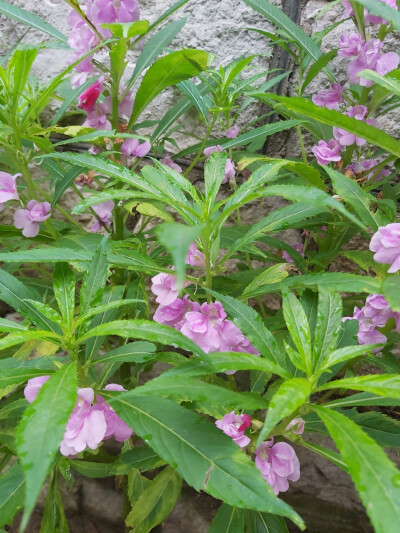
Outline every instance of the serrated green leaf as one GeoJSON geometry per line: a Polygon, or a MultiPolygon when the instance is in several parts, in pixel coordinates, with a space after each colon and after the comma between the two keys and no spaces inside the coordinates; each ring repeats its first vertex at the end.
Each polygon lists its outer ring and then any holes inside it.
{"type": "Polygon", "coordinates": [[[383,294],[393,310],[397,312],[400,311],[400,276],[399,274],[391,276],[384,280],[382,286],[382,290],[383,294]]]}
{"type": "Polygon", "coordinates": [[[48,474],[64,434],[69,417],[74,407],[77,395],[77,382],[76,367],[74,363],[65,365],[58,371],[41,387],[34,402],[28,406],[17,429],[16,438],[16,444],[20,460],[24,471],[26,482],[25,505],[21,528],[25,529],[43,483],[48,474]]]}
{"type": "Polygon", "coordinates": [[[104,287],[106,283],[108,267],[107,262],[107,253],[106,251],[108,236],[105,236],[102,241],[99,247],[95,253],[90,263],[83,279],[82,288],[80,294],[80,310],[81,314],[85,314],[89,309],[99,303],[103,295],[104,287]]]}
{"type": "Polygon", "coordinates": [[[14,515],[22,508],[24,501],[25,481],[23,471],[19,463],[14,465],[4,474],[0,477],[0,527],[4,526],[12,522],[14,515]]]}
{"type": "Polygon", "coordinates": [[[243,298],[251,298],[255,294],[257,294],[258,289],[263,286],[273,283],[278,283],[284,279],[289,275],[289,271],[294,268],[292,265],[285,263],[281,264],[275,265],[264,270],[260,275],[256,276],[253,280],[245,289],[243,293],[243,298]]]}
{"type": "Polygon", "coordinates": [[[318,371],[326,370],[332,366],[336,364],[344,362],[360,356],[366,354],[371,351],[383,345],[373,344],[372,345],[352,346],[346,346],[338,349],[328,354],[320,363],[317,367],[318,371]]]}
{"type": "Polygon", "coordinates": [[[236,507],[232,507],[224,503],[223,503],[219,509],[211,524],[210,528],[208,533],[244,533],[244,529],[245,511],[236,507]]]}
{"type": "Polygon", "coordinates": [[[303,307],[297,298],[291,293],[286,293],[283,297],[283,301],[282,306],[284,318],[292,339],[301,357],[304,367],[307,371],[307,375],[311,375],[312,371],[313,363],[311,341],[311,333],[309,323],[303,307]]]}
{"type": "Polygon", "coordinates": [[[148,442],[155,451],[169,463],[174,466],[186,481],[197,490],[203,489],[214,497],[234,506],[256,509],[281,515],[288,516],[300,526],[304,527],[301,518],[284,502],[276,498],[273,492],[249,458],[239,448],[233,441],[211,423],[194,413],[165,399],[139,396],[127,392],[108,399],[108,394],[103,394],[109,403],[133,430],[148,442]]]}
{"type": "Polygon", "coordinates": [[[303,378],[294,378],[283,383],[273,396],[269,403],[267,414],[264,423],[257,440],[257,446],[259,446],[277,424],[283,419],[291,415],[307,401],[312,391],[311,385],[309,381],[303,378]]]}
{"type": "Polygon", "coordinates": [[[192,81],[188,80],[187,81],[183,81],[177,84],[178,89],[185,95],[189,98],[193,105],[198,111],[202,117],[205,123],[208,125],[208,109],[206,104],[196,85],[192,81]]]}
{"type": "Polygon", "coordinates": [[[223,153],[213,152],[205,163],[204,172],[205,195],[204,208],[205,213],[210,213],[214,207],[215,200],[224,177],[225,167],[227,159],[226,158],[226,154],[223,153]]]}
{"type": "Polygon", "coordinates": [[[375,405],[382,406],[386,405],[393,406],[400,406],[400,399],[386,398],[381,396],[366,392],[362,392],[326,403],[325,405],[328,407],[334,407],[369,406],[375,405]]]}
{"type": "Polygon", "coordinates": [[[393,398],[400,399],[400,375],[388,374],[381,375],[369,375],[342,379],[330,382],[323,385],[319,390],[323,390],[335,388],[341,388],[359,390],[393,398]]]}
{"type": "Polygon", "coordinates": [[[320,286],[318,296],[318,303],[317,316],[313,346],[313,370],[317,367],[320,360],[322,361],[328,357],[335,348],[337,344],[339,335],[341,329],[342,311],[342,304],[340,295],[324,288],[320,286]]]}
{"type": "Polygon", "coordinates": [[[314,409],[327,427],[349,470],[376,533],[396,533],[400,519],[400,488],[399,483],[400,473],[381,448],[353,422],[343,415],[331,409],[313,406],[314,409]]]}
{"type": "Polygon", "coordinates": [[[65,327],[67,331],[71,330],[75,307],[75,276],[73,272],[70,268],[67,263],[58,263],[55,268],[53,276],[53,284],[54,294],[64,321],[65,327]]]}
{"type": "Polygon", "coordinates": [[[246,525],[248,529],[248,533],[288,533],[288,529],[286,525],[285,520],[281,517],[267,513],[263,513],[255,511],[246,511],[246,525]]]}

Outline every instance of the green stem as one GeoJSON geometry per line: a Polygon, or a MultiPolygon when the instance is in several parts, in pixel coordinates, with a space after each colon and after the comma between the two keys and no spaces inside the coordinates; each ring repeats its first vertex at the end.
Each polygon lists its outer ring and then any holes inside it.
{"type": "Polygon", "coordinates": [[[298,134],[300,145],[303,159],[303,163],[308,164],[308,161],[306,152],[302,136],[301,129],[300,125],[297,125],[296,127],[298,134]]]}
{"type": "Polygon", "coordinates": [[[204,148],[205,148],[208,140],[212,132],[214,126],[216,122],[217,118],[218,115],[214,115],[211,123],[207,129],[206,134],[204,138],[194,159],[191,164],[187,169],[184,174],[185,177],[187,177],[191,171],[195,166],[198,162],[202,156],[204,148]]]}

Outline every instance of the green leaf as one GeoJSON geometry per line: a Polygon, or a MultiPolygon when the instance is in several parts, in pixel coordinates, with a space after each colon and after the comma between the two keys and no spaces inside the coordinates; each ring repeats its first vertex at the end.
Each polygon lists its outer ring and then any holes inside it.
{"type": "Polygon", "coordinates": [[[32,13],[16,6],[0,0],[0,13],[9,17],[16,21],[29,26],[35,29],[45,33],[57,39],[66,43],[68,39],[60,32],[50,24],[32,13]]]}
{"type": "Polygon", "coordinates": [[[273,335],[265,326],[261,318],[255,310],[245,304],[230,296],[221,294],[215,291],[210,290],[211,294],[219,301],[223,304],[225,310],[230,316],[238,327],[242,332],[262,355],[266,359],[276,364],[276,365],[285,367],[285,362],[283,356],[273,335]]]}
{"type": "Polygon", "coordinates": [[[197,490],[201,489],[233,506],[264,511],[287,516],[303,527],[302,519],[287,504],[275,497],[271,488],[265,481],[248,456],[244,454],[234,442],[211,423],[194,413],[166,399],[140,396],[126,392],[115,397],[107,394],[102,395],[107,398],[109,403],[124,420],[139,436],[148,441],[151,446],[162,458],[175,467],[182,477],[197,490]]]}
{"type": "Polygon", "coordinates": [[[48,331],[34,330],[29,331],[23,331],[16,333],[10,334],[0,340],[0,350],[2,350],[31,340],[42,339],[50,339],[52,343],[55,338],[58,342],[61,338],[56,334],[52,333],[48,331]]]}
{"type": "Polygon", "coordinates": [[[269,136],[274,134],[294,127],[303,122],[298,120],[283,120],[271,124],[267,124],[258,128],[253,129],[248,132],[228,141],[221,143],[224,150],[235,147],[247,145],[260,138],[269,136]]]}
{"type": "Polygon", "coordinates": [[[325,68],[336,56],[339,50],[335,49],[324,54],[316,61],[311,66],[307,73],[303,83],[301,87],[302,94],[306,88],[311,82],[321,71],[324,67],[325,68]]]}
{"type": "Polygon", "coordinates": [[[361,121],[347,116],[337,111],[319,107],[308,100],[296,97],[283,97],[270,93],[263,97],[271,98],[283,104],[285,108],[299,113],[303,113],[308,117],[324,124],[341,128],[364,139],[373,145],[383,149],[385,151],[400,157],[400,142],[383,131],[376,128],[361,121]]]}
{"type": "Polygon", "coordinates": [[[173,468],[168,466],[154,478],[149,486],[144,490],[128,515],[126,519],[127,526],[134,528],[135,533],[148,533],[156,526],[166,519],[173,509],[180,494],[182,487],[182,479],[179,475],[173,468]]]}
{"type": "Polygon", "coordinates": [[[315,329],[315,333],[313,345],[313,371],[318,365],[319,361],[327,358],[335,348],[337,344],[339,335],[341,329],[342,311],[342,304],[340,295],[324,288],[320,286],[318,297],[317,319],[315,329]]]}
{"type": "Polygon", "coordinates": [[[372,81],[382,87],[388,91],[393,95],[400,96],[400,84],[398,80],[390,76],[390,72],[384,76],[382,76],[371,70],[367,69],[362,71],[359,75],[364,78],[368,80],[372,81]]]}
{"type": "Polygon", "coordinates": [[[127,84],[128,89],[132,86],[142,72],[151,65],[158,56],[170,43],[183,27],[187,19],[183,19],[169,23],[148,40],[136,62],[134,71],[130,79],[127,84]]]}
{"type": "Polygon", "coordinates": [[[14,516],[22,507],[24,502],[25,479],[22,469],[19,463],[12,466],[7,472],[0,477],[0,527],[5,526],[10,523],[11,523],[14,516]]]}
{"type": "Polygon", "coordinates": [[[39,246],[28,250],[24,250],[13,252],[0,252],[0,261],[4,261],[6,263],[11,263],[30,262],[34,263],[47,262],[52,263],[74,261],[88,261],[93,256],[85,251],[81,251],[65,248],[46,246],[39,246]]]}
{"type": "Polygon", "coordinates": [[[330,409],[313,406],[314,409],[327,427],[349,470],[376,533],[396,533],[400,519],[400,473],[381,448],[353,422],[343,415],[330,409]]]}
{"type": "Polygon", "coordinates": [[[134,468],[138,468],[142,471],[147,471],[164,465],[164,462],[148,445],[138,446],[124,453],[115,461],[111,463],[101,463],[93,461],[76,460],[71,460],[70,464],[72,468],[87,477],[94,478],[100,478],[119,475],[126,475],[134,468]]]}
{"type": "Polygon", "coordinates": [[[187,96],[193,105],[199,112],[203,119],[208,126],[208,109],[206,104],[196,85],[192,81],[188,80],[187,81],[183,81],[177,84],[178,89],[185,95],[187,96]]]}
{"type": "Polygon", "coordinates": [[[133,125],[146,107],[158,94],[166,88],[196,75],[207,67],[207,61],[208,57],[206,53],[198,50],[183,49],[179,51],[173,52],[157,60],[149,69],[146,73],[136,94],[133,110],[129,122],[128,128],[133,125]]]}
{"type": "Polygon", "coordinates": [[[199,346],[179,332],[170,327],[150,321],[142,320],[121,320],[103,324],[90,330],[77,341],[82,343],[91,338],[98,335],[106,336],[107,335],[115,335],[126,338],[134,338],[158,342],[164,345],[173,344],[183,349],[196,354],[207,360],[209,359],[199,346]]]}
{"type": "MultiPolygon", "coordinates": [[[[327,459],[347,473],[348,473],[348,469],[346,464],[341,457],[340,454],[329,449],[313,443],[308,441],[302,440],[301,443],[302,446],[309,449],[323,457],[327,459]]],[[[310,414],[306,416],[306,426],[309,427],[310,423],[307,417],[310,417],[310,414]]],[[[323,434],[327,434],[324,431],[323,434]]],[[[320,421],[318,422],[323,425],[320,421]]],[[[310,413],[313,415],[315,413],[310,413]]]]}
{"type": "Polygon", "coordinates": [[[369,375],[343,379],[332,381],[323,385],[317,390],[323,390],[335,388],[344,388],[348,389],[359,390],[393,398],[400,399],[400,375],[388,374],[384,374],[382,375],[369,375]]]}
{"type": "Polygon", "coordinates": [[[356,181],[346,176],[327,166],[326,171],[330,177],[336,193],[347,203],[351,205],[354,210],[365,224],[367,224],[372,230],[376,231],[379,226],[388,224],[390,221],[378,211],[376,213],[372,210],[371,206],[377,202],[376,198],[370,194],[364,191],[356,181]]]}
{"type": "Polygon", "coordinates": [[[312,371],[313,363],[311,341],[311,333],[309,323],[304,309],[298,299],[291,293],[286,293],[283,297],[283,301],[282,306],[284,318],[291,337],[301,357],[302,365],[303,369],[307,372],[307,375],[311,375],[312,371]]]}
{"type": "Polygon", "coordinates": [[[159,225],[156,229],[156,235],[163,246],[171,253],[176,269],[177,286],[179,290],[183,287],[183,283],[185,275],[186,265],[186,257],[190,246],[199,236],[204,226],[202,225],[192,226],[192,227],[177,223],[166,223],[159,225]]]}
{"type": "Polygon", "coordinates": [[[261,444],[278,423],[283,419],[291,415],[307,401],[312,391],[311,385],[309,381],[303,378],[294,378],[283,383],[279,388],[270,401],[263,428],[261,430],[257,440],[257,447],[261,444]]]}
{"type": "Polygon", "coordinates": [[[37,310],[39,312],[49,320],[56,324],[60,325],[62,321],[60,316],[58,312],[48,305],[42,302],[29,299],[24,300],[26,304],[37,310]]]}
{"type": "Polygon", "coordinates": [[[265,409],[267,404],[265,400],[256,395],[249,393],[238,393],[230,389],[207,383],[185,376],[180,378],[176,376],[169,377],[164,374],[158,378],[151,380],[142,386],[134,388],[134,393],[140,395],[152,395],[165,397],[181,401],[209,401],[213,404],[222,405],[227,408],[246,409],[252,410],[261,409],[265,409]]]}
{"type": "Polygon", "coordinates": [[[97,357],[94,362],[97,363],[110,364],[126,362],[147,362],[153,359],[155,355],[156,346],[150,342],[142,341],[128,343],[97,357]]]}
{"type": "Polygon", "coordinates": [[[53,276],[53,282],[54,294],[58,304],[67,331],[71,330],[75,307],[75,276],[73,272],[70,268],[67,263],[57,263],[53,276]]]}
{"type": "Polygon", "coordinates": [[[149,21],[146,20],[140,21],[141,20],[133,22],[117,23],[112,23],[104,24],[100,25],[105,28],[110,30],[114,36],[126,39],[130,39],[138,35],[142,35],[148,32],[149,28],[149,21]]]}
{"type": "Polygon", "coordinates": [[[264,270],[260,275],[256,276],[253,280],[245,289],[243,293],[242,297],[247,299],[253,297],[254,294],[257,294],[259,288],[272,283],[279,283],[289,275],[289,271],[293,269],[293,266],[285,263],[274,265],[264,270]]]}
{"type": "Polygon", "coordinates": [[[395,29],[400,30],[400,16],[399,12],[383,2],[378,3],[374,0],[353,0],[356,2],[364,6],[368,10],[371,15],[379,16],[387,20],[392,24],[395,29]]]}
{"type": "Polygon", "coordinates": [[[371,393],[363,392],[364,393],[359,393],[329,402],[323,405],[330,407],[337,407],[360,406],[370,406],[375,405],[382,406],[386,405],[391,406],[400,406],[400,399],[387,398],[377,395],[371,393]]]}
{"type": "Polygon", "coordinates": [[[19,280],[7,272],[0,269],[0,299],[2,300],[11,306],[24,317],[29,318],[34,324],[43,329],[58,332],[59,330],[52,322],[25,301],[31,299],[37,300],[38,296],[36,292],[22,284],[19,280]]]}
{"type": "Polygon", "coordinates": [[[246,511],[246,519],[247,533],[288,533],[288,529],[286,525],[285,520],[281,517],[270,514],[253,511],[246,511]]]}
{"type": "Polygon", "coordinates": [[[393,276],[389,276],[386,280],[383,281],[382,287],[382,291],[392,310],[397,312],[400,311],[400,275],[398,274],[393,276]]]}
{"type": "Polygon", "coordinates": [[[75,181],[76,177],[83,171],[81,167],[74,166],[64,175],[62,180],[57,182],[55,187],[52,204],[52,207],[56,206],[56,205],[66,190],[72,186],[75,181]]]}
{"type": "Polygon", "coordinates": [[[223,503],[219,509],[211,524],[210,528],[207,533],[244,533],[244,529],[245,511],[236,507],[232,507],[224,503],[223,503]]]}
{"type": "Polygon", "coordinates": [[[3,332],[22,331],[27,331],[27,327],[19,323],[14,321],[1,318],[0,321],[0,331],[3,332]]]}
{"type": "Polygon", "coordinates": [[[327,370],[332,366],[336,364],[341,363],[366,354],[370,351],[380,347],[383,345],[376,344],[371,345],[353,346],[346,346],[338,349],[327,354],[324,360],[320,361],[319,366],[317,366],[318,371],[327,370]]]}
{"type": "Polygon", "coordinates": [[[216,152],[211,154],[208,160],[206,161],[204,169],[205,196],[204,211],[207,213],[211,213],[214,207],[216,197],[220,188],[224,176],[226,161],[226,154],[216,152]]]}
{"type": "Polygon", "coordinates": [[[57,486],[57,473],[54,473],[46,499],[43,514],[41,525],[40,533],[47,533],[50,531],[53,533],[69,533],[69,529],[62,502],[60,492],[57,486]]]}
{"type": "Polygon", "coordinates": [[[342,413],[346,416],[349,416],[353,422],[357,423],[363,430],[381,446],[391,448],[400,448],[400,422],[376,411],[358,413],[355,409],[350,412],[346,410],[342,413]]]}
{"type": "Polygon", "coordinates": [[[44,481],[49,472],[63,436],[70,415],[74,407],[77,395],[77,380],[75,364],[71,363],[65,365],[58,371],[41,387],[34,402],[28,406],[17,429],[16,442],[18,453],[25,475],[26,483],[25,505],[21,528],[25,529],[44,481]]]}
{"type": "Polygon", "coordinates": [[[105,236],[102,240],[89,265],[84,277],[80,294],[80,313],[82,314],[86,313],[88,309],[98,304],[103,295],[104,287],[106,283],[108,267],[107,262],[107,255],[106,251],[108,236],[105,236]]]}

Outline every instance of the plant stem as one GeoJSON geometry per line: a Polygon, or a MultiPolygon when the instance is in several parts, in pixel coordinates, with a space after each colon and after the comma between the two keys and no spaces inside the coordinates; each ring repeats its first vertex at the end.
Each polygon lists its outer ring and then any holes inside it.
{"type": "Polygon", "coordinates": [[[217,119],[217,115],[214,115],[211,123],[207,129],[206,134],[204,138],[194,159],[183,175],[187,177],[191,171],[195,166],[200,159],[202,155],[203,151],[212,132],[212,131],[217,119]]]}
{"type": "Polygon", "coordinates": [[[303,140],[302,136],[301,129],[300,125],[297,125],[296,127],[298,134],[300,145],[303,159],[303,163],[308,164],[307,156],[303,140]]]}

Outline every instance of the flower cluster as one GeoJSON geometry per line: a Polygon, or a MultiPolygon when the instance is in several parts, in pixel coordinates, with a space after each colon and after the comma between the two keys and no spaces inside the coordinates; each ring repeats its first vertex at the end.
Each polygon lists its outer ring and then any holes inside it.
{"type": "MultiPolygon", "coordinates": [[[[96,396],[96,403],[93,403],[95,398],[94,390],[91,388],[79,388],[77,402],[67,424],[63,438],[60,444],[60,451],[63,456],[74,456],[88,448],[95,450],[102,441],[113,436],[119,442],[123,442],[129,438],[133,432],[127,425],[104,400],[101,396],[96,396]]],[[[30,404],[34,401],[42,385],[48,380],[50,376],[41,376],[29,380],[25,388],[24,393],[25,397],[30,404]]],[[[105,390],[112,391],[122,391],[126,390],[120,385],[116,384],[110,384],[105,387],[105,390]]]]}
{"type": "MultiPolygon", "coordinates": [[[[385,24],[388,22],[381,17],[375,15],[371,15],[365,7],[364,12],[364,21],[366,25],[379,24],[385,24]]],[[[345,9],[345,14],[347,17],[354,16],[354,13],[349,1],[350,0],[343,0],[343,5],[345,9]]],[[[395,0],[379,0],[383,3],[387,5],[396,10],[398,10],[397,1],[395,0]]]]}
{"type": "MultiPolygon", "coordinates": [[[[267,482],[273,489],[277,496],[280,492],[288,491],[289,485],[288,481],[297,481],[300,476],[300,464],[294,449],[287,442],[279,442],[275,444],[273,438],[269,441],[264,442],[255,450],[255,464],[267,482]]],[[[233,411],[224,416],[221,420],[216,420],[215,425],[227,435],[230,436],[235,443],[242,448],[246,447],[251,441],[249,437],[245,435],[245,430],[251,426],[251,418],[245,414],[238,415],[233,411]]],[[[292,427],[295,434],[302,434],[304,430],[304,420],[300,418],[296,418],[289,423],[285,430],[289,431],[292,427]]]]}
{"type": "Polygon", "coordinates": [[[366,298],[365,306],[360,309],[356,306],[352,317],[346,317],[342,320],[355,319],[359,322],[359,327],[357,336],[359,345],[368,344],[378,344],[387,342],[387,337],[376,329],[384,327],[390,319],[395,319],[396,327],[396,331],[400,333],[400,313],[393,311],[383,295],[371,294],[366,298]]]}

